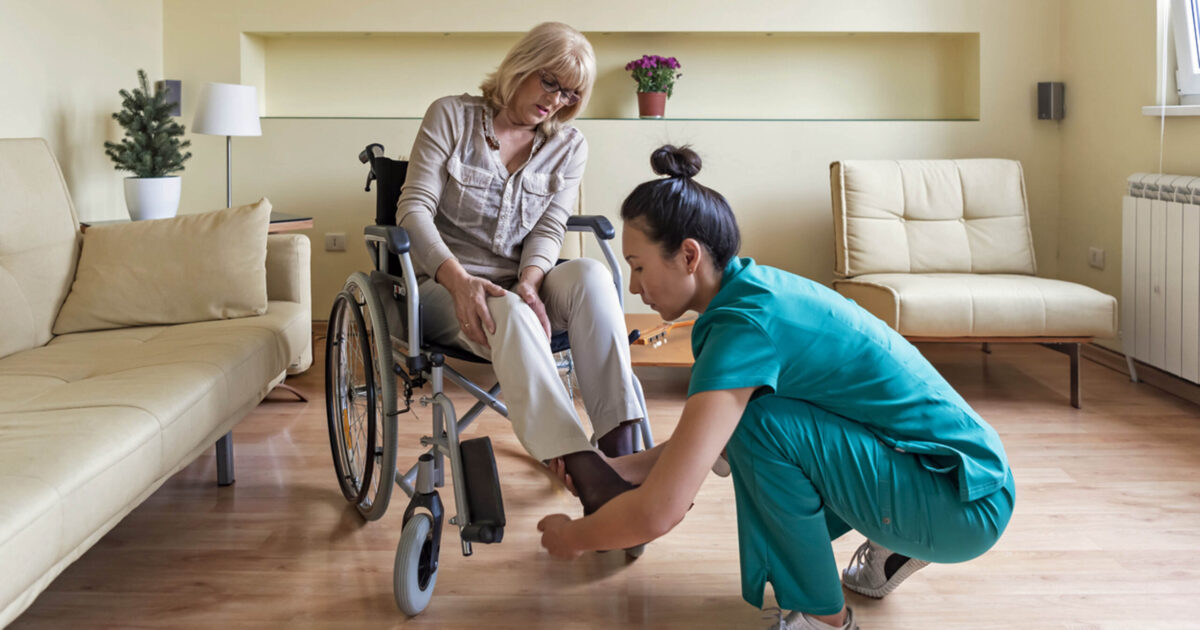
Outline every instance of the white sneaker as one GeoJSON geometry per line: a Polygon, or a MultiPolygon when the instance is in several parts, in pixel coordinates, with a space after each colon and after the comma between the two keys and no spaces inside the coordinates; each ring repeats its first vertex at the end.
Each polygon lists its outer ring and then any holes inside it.
{"type": "Polygon", "coordinates": [[[841,626],[831,626],[815,619],[799,611],[792,611],[785,618],[779,608],[765,609],[775,614],[776,622],[765,630],[859,630],[859,626],[855,622],[852,610],[847,606],[845,623],[841,626]]]}
{"type": "Polygon", "coordinates": [[[714,464],[712,468],[713,473],[721,477],[730,477],[731,471],[724,449],[714,464]]]}
{"type": "Polygon", "coordinates": [[[927,566],[929,562],[894,553],[882,546],[868,540],[857,549],[849,565],[843,572],[843,584],[847,589],[872,598],[882,598],[890,593],[902,582],[918,570],[927,566]]]}

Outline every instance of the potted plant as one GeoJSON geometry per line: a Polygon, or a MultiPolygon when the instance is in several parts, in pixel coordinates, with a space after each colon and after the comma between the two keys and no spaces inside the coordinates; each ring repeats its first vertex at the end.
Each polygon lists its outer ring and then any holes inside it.
{"type": "Polygon", "coordinates": [[[132,220],[167,218],[176,216],[181,190],[180,178],[169,174],[185,169],[183,163],[193,155],[182,150],[190,146],[190,140],[179,141],[186,129],[172,118],[165,88],[151,90],[144,70],[138,70],[139,87],[130,92],[123,89],[119,91],[122,100],[122,110],[114,113],[113,117],[126,132],[120,143],[104,142],[105,152],[116,165],[116,169],[133,172],[135,176],[126,178],[124,184],[126,203],[132,220]]]}
{"type": "Polygon", "coordinates": [[[671,96],[675,80],[683,75],[678,70],[681,66],[674,56],[665,58],[657,55],[645,55],[626,64],[625,69],[631,71],[633,79],[638,83],[638,94],[639,114],[641,118],[662,118],[665,110],[665,100],[671,96]]]}

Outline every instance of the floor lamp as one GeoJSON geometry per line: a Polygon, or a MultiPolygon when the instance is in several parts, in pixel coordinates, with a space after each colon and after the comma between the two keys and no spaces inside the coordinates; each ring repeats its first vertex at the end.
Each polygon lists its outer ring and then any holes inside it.
{"type": "Polygon", "coordinates": [[[232,178],[231,155],[231,136],[261,136],[261,131],[256,90],[255,86],[219,83],[206,83],[202,88],[192,128],[193,132],[208,135],[226,135],[227,189],[227,207],[232,207],[231,182],[232,178]]]}
{"type": "MultiPolygon", "coordinates": [[[[231,140],[232,136],[262,136],[258,108],[257,94],[255,86],[219,83],[207,83],[202,88],[199,102],[191,131],[207,135],[226,135],[226,208],[232,208],[232,179],[231,140]]],[[[308,400],[301,392],[282,382],[275,387],[291,392],[304,402],[308,400]]]]}

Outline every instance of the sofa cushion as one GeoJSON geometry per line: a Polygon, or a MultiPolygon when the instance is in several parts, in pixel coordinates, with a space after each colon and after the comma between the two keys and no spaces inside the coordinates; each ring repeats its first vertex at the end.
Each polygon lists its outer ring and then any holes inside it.
{"type": "Polygon", "coordinates": [[[0,357],[45,344],[51,337],[54,320],[67,293],[74,273],[79,235],[78,222],[60,170],[46,142],[40,139],[0,139],[0,284],[0,357]]]}
{"type": "Polygon", "coordinates": [[[905,336],[955,337],[1085,337],[1110,338],[1116,335],[1117,303],[1113,297],[1079,284],[1024,275],[984,274],[870,274],[833,282],[835,289],[884,321],[905,336]]]}
{"type": "Polygon", "coordinates": [[[151,414],[134,406],[113,406],[100,408],[72,408],[38,411],[0,412],[0,476],[0,480],[20,480],[21,485],[38,492],[24,493],[3,492],[7,502],[0,523],[0,565],[6,568],[5,580],[0,580],[0,601],[6,602],[17,596],[30,582],[91,537],[96,529],[137,498],[161,473],[161,448],[158,424],[151,414]],[[18,571],[20,579],[9,572],[18,571]]]}
{"type": "Polygon", "coordinates": [[[966,160],[867,160],[834,162],[831,166],[836,258],[835,269],[840,278],[876,273],[997,273],[1036,274],[1023,177],[1019,161],[991,159],[966,160]]]}
{"type": "Polygon", "coordinates": [[[252,205],[201,214],[184,215],[170,219],[92,226],[86,231],[73,285],[53,327],[55,335],[130,326],[171,324],[250,316],[265,313],[267,302],[266,275],[266,239],[271,205],[265,198],[252,205]]]}
{"type": "Polygon", "coordinates": [[[263,398],[272,382],[302,349],[300,329],[308,322],[301,306],[291,302],[271,302],[266,316],[212,321],[165,327],[144,327],[73,334],[55,338],[50,344],[0,359],[0,412],[129,406],[142,409],[158,420],[163,437],[163,468],[173,466],[219,423],[250,400],[263,398]]]}
{"type": "Polygon", "coordinates": [[[166,327],[147,327],[80,333],[56,337],[50,344],[0,358],[0,566],[14,568],[0,584],[0,602],[12,601],[24,592],[30,600],[57,572],[50,570],[58,563],[74,559],[170,474],[188,462],[198,449],[211,448],[211,440],[265,396],[297,354],[302,352],[310,332],[308,307],[292,302],[271,302],[264,316],[202,322],[166,327]],[[43,583],[32,591],[24,590],[41,579],[43,583]]]}

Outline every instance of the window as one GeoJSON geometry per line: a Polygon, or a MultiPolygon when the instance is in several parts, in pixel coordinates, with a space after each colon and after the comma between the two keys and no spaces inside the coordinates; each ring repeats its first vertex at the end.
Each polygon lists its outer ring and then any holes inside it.
{"type": "Polygon", "coordinates": [[[1177,72],[1176,77],[1181,105],[1200,105],[1200,22],[1197,18],[1200,14],[1200,0],[1172,0],[1171,12],[1170,16],[1176,47],[1177,72]]]}

